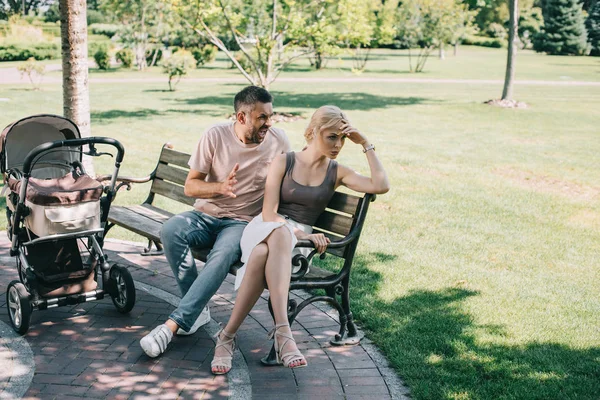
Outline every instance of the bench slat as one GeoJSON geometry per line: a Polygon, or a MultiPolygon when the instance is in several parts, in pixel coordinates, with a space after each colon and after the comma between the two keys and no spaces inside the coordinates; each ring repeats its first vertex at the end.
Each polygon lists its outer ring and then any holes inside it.
{"type": "Polygon", "coordinates": [[[156,178],[165,180],[170,181],[183,186],[185,183],[189,170],[189,169],[185,170],[178,168],[165,164],[159,164],[156,173],[156,178]]]}
{"type": "Polygon", "coordinates": [[[324,211],[319,217],[316,222],[314,226],[324,230],[339,234],[345,236],[350,232],[353,222],[353,218],[339,214],[335,214],[328,211],[324,211]]]}
{"type": "Polygon", "coordinates": [[[158,222],[162,224],[168,220],[173,214],[155,207],[145,204],[141,204],[143,205],[128,206],[125,208],[136,213],[141,216],[146,217],[154,221],[158,222]]]}
{"type": "Polygon", "coordinates": [[[195,200],[185,195],[183,187],[160,179],[155,179],[152,184],[151,191],[155,193],[175,200],[188,205],[193,206],[195,200]]]}
{"type": "Polygon", "coordinates": [[[169,164],[173,164],[183,168],[189,169],[188,162],[190,158],[190,154],[185,153],[164,147],[160,155],[159,162],[169,164]]]}
{"type": "Polygon", "coordinates": [[[339,211],[354,216],[357,211],[357,207],[361,199],[362,198],[357,196],[338,192],[335,192],[331,200],[327,206],[328,209],[339,211]]]}
{"type": "Polygon", "coordinates": [[[152,219],[141,216],[136,212],[126,207],[112,206],[108,218],[109,221],[117,225],[141,235],[152,240],[160,241],[160,232],[162,225],[160,222],[153,221],[152,219]]]}

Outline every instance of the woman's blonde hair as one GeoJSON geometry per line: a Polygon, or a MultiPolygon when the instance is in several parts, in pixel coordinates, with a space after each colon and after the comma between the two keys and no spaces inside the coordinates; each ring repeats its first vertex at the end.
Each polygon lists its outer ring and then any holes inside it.
{"type": "Polygon", "coordinates": [[[345,113],[338,107],[329,105],[325,105],[316,110],[312,116],[304,135],[307,142],[309,142],[319,133],[327,129],[334,128],[339,131],[342,123],[350,123],[345,113]]]}

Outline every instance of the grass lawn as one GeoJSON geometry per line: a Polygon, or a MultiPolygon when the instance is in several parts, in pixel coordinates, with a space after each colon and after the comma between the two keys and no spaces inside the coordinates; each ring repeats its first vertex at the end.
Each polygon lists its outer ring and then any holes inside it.
{"type": "MultiPolygon", "coordinates": [[[[416,399],[598,399],[600,395],[600,172],[598,158],[600,151],[600,89],[593,86],[516,86],[516,98],[529,104],[529,109],[505,110],[481,104],[501,94],[501,85],[367,82],[324,82],[320,83],[276,82],[272,87],[277,111],[294,111],[308,117],[316,107],[328,103],[339,105],[376,146],[389,174],[393,189],[373,203],[353,268],[351,300],[356,319],[387,356],[416,399]]],[[[245,84],[216,82],[181,82],[178,92],[165,92],[166,82],[91,84],[93,135],[115,137],[126,146],[122,175],[142,176],[152,171],[163,142],[171,142],[179,149],[190,151],[204,128],[230,114],[233,95],[245,84]]],[[[394,54],[373,61],[373,76],[502,79],[504,50],[465,49],[459,58],[442,61],[432,58],[424,76],[391,72],[394,54]]],[[[519,59],[517,79],[561,80],[564,75],[574,80],[600,80],[600,60],[587,57],[549,57],[523,52],[519,59]]],[[[37,93],[24,86],[0,86],[0,98],[7,98],[0,120],[2,126],[24,116],[41,112],[61,113],[61,87],[47,84],[37,93]]],[[[366,173],[366,160],[360,149],[348,143],[338,160],[366,173]]],[[[294,149],[300,149],[307,120],[278,124],[287,131],[294,149]]],[[[149,187],[141,185],[116,197],[117,204],[141,203],[149,187]]],[[[288,76],[340,76],[333,70],[308,74],[301,63],[288,76]]],[[[141,239],[123,231],[113,230],[111,236],[132,240],[141,239]]],[[[107,160],[95,164],[98,172],[110,172],[107,160]]],[[[212,69],[214,76],[230,76],[228,71],[212,69]]]]}

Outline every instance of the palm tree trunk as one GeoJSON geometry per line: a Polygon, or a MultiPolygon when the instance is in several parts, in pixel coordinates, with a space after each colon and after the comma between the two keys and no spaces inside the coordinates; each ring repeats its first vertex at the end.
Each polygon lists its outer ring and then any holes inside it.
{"type": "Polygon", "coordinates": [[[513,86],[515,71],[515,63],[518,41],[518,15],[519,11],[518,6],[518,0],[509,0],[509,10],[510,14],[509,25],[509,33],[508,50],[505,80],[502,97],[502,100],[512,100],[513,92],[513,86]]]}
{"type": "MultiPolygon", "coordinates": [[[[86,0],[60,0],[59,6],[61,17],[61,35],[63,86],[63,111],[65,116],[77,124],[83,137],[91,137],[89,92],[88,83],[88,62],[87,33],[86,0]]],[[[94,176],[93,164],[90,158],[84,157],[84,165],[88,174],[94,176]]]]}

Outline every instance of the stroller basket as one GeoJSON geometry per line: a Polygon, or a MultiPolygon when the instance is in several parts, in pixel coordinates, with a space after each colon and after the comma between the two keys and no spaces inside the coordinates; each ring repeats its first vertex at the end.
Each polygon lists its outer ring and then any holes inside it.
{"type": "MultiPolygon", "coordinates": [[[[38,237],[96,229],[100,229],[100,198],[103,192],[103,186],[98,182],[87,175],[79,175],[74,172],[71,172],[61,178],[49,179],[30,178],[27,188],[25,204],[30,210],[30,214],[25,217],[25,226],[38,237]]],[[[9,178],[9,186],[11,191],[18,194],[22,185],[20,180],[9,178]]],[[[14,205],[7,201],[9,208],[14,212],[14,205]]]]}

